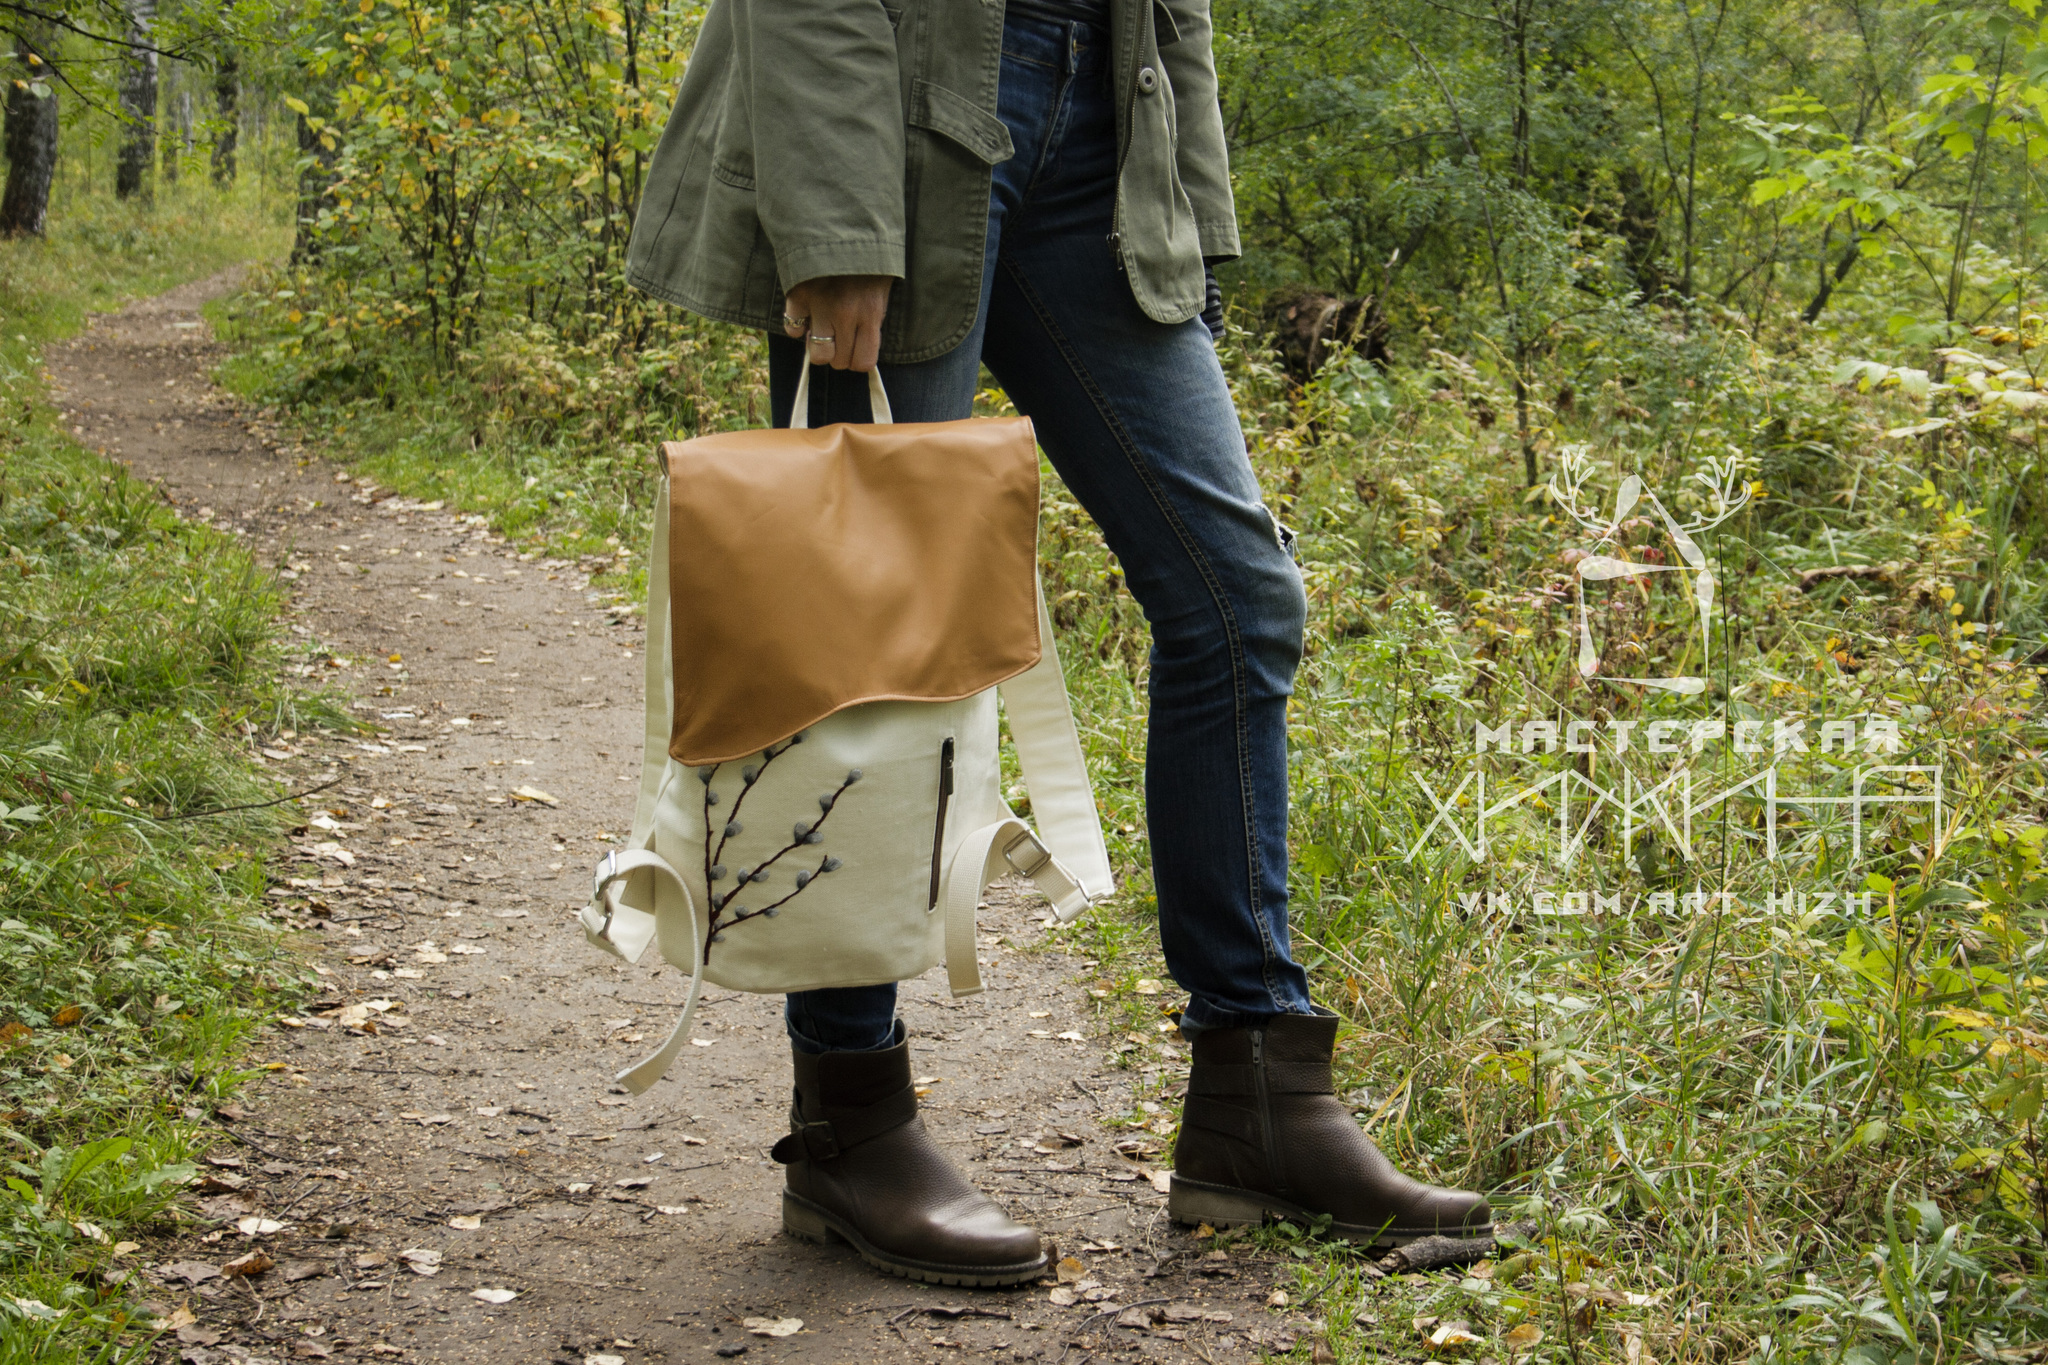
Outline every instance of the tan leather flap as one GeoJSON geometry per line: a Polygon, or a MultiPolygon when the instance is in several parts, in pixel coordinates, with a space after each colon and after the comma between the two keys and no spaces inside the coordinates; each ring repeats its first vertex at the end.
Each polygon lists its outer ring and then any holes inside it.
{"type": "Polygon", "coordinates": [[[1032,667],[1040,655],[1036,598],[1037,453],[1028,418],[725,432],[665,446],[671,493],[670,563],[674,716],[669,753],[689,766],[725,762],[751,755],[846,707],[874,700],[953,701],[983,690],[1032,667]]]}

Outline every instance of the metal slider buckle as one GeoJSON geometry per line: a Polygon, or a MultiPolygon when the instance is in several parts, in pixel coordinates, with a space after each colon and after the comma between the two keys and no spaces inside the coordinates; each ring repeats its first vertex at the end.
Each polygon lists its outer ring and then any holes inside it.
{"type": "Polygon", "coordinates": [[[1002,850],[1004,858],[1018,874],[1028,877],[1034,877],[1052,861],[1052,856],[1031,831],[1025,830],[1012,839],[1002,850]],[[1029,868],[1019,863],[1016,856],[1016,850],[1027,843],[1038,856],[1029,868]]]}

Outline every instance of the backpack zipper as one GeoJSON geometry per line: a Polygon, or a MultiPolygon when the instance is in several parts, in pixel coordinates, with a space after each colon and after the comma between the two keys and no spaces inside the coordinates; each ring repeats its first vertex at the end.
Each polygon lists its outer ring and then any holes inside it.
{"type": "Polygon", "coordinates": [[[941,887],[944,837],[949,804],[954,788],[955,739],[950,736],[944,740],[940,750],[940,770],[937,809],[932,851],[928,913],[937,908],[941,887]]]}

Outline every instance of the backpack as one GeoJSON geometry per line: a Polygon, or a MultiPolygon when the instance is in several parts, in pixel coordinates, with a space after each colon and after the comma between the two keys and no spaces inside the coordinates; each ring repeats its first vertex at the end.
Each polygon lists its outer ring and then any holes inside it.
{"type": "Polygon", "coordinates": [[[894,425],[878,373],[869,372],[875,423],[807,428],[809,368],[805,367],[791,428],[719,433],[666,444],[647,569],[646,736],[632,835],[600,863],[581,922],[592,945],[636,963],[651,943],[691,978],[682,1016],[660,1049],[616,1077],[637,1094],[661,1078],[685,1043],[703,984],[773,994],[904,980],[944,961],[954,997],[981,992],[975,917],[985,885],[1010,871],[1033,880],[1065,923],[1113,890],[1112,875],[1037,573],[1038,456],[1028,418],[894,425]],[[1001,794],[999,721],[1007,719],[1037,829],[1014,813],[1001,794]]]}

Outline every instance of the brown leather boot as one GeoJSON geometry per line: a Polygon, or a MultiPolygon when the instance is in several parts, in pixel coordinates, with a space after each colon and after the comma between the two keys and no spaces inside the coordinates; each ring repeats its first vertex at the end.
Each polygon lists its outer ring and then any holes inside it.
{"type": "Polygon", "coordinates": [[[1336,1015],[1321,1011],[1315,1016],[1282,1015],[1260,1028],[1202,1030],[1194,1035],[1192,1068],[1175,1154],[1168,1212],[1180,1223],[1231,1227],[1278,1217],[1308,1225],[1323,1214],[1332,1218],[1327,1235],[1389,1247],[1434,1234],[1470,1238],[1492,1235],[1492,1214],[1484,1195],[1423,1184],[1399,1172],[1367,1137],[1334,1093],[1331,1066],[1338,1023],[1336,1015]]]}
{"type": "Polygon", "coordinates": [[[850,1243],[870,1264],[899,1276],[940,1285],[1003,1286],[1027,1282],[1044,1274],[1048,1261],[1037,1232],[1013,1221],[954,1168],[925,1129],[917,1111],[907,1042],[877,1052],[794,1053],[795,1085],[791,1133],[774,1144],[773,1158],[787,1166],[783,1210],[785,1232],[822,1245],[836,1237],[850,1243]]]}

